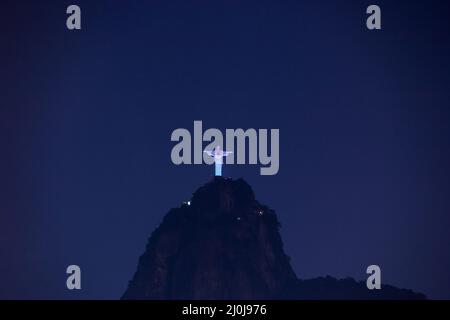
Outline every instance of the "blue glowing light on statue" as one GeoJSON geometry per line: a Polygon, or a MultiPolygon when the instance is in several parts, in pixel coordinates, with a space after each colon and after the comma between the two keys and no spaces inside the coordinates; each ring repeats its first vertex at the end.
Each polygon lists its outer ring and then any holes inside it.
{"type": "Polygon", "coordinates": [[[218,146],[213,150],[215,151],[203,151],[206,153],[210,156],[214,158],[215,168],[215,176],[222,176],[223,157],[225,157],[232,153],[231,151],[223,151],[220,146],[218,146]]]}

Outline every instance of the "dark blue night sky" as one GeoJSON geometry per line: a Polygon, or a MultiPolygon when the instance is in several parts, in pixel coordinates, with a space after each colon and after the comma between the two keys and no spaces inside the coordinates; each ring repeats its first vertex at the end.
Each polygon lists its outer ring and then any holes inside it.
{"type": "Polygon", "coordinates": [[[259,201],[276,210],[282,225],[281,234],[297,275],[302,279],[327,275],[365,279],[366,266],[377,263],[382,268],[382,282],[422,292],[433,298],[450,298],[450,126],[450,29],[448,1],[178,1],[1,1],[0,17],[0,298],[116,299],[121,296],[133,274],[148,237],[169,209],[190,198],[191,194],[210,179],[214,168],[205,165],[174,166],[170,159],[170,133],[177,128],[193,129],[193,120],[202,120],[205,128],[280,128],[280,172],[274,176],[259,176],[259,165],[224,166],[225,175],[235,178],[243,177],[253,188],[259,201]],[[365,28],[366,7],[374,2],[382,8],[382,31],[370,31],[365,28]],[[75,263],[82,268],[82,291],[67,291],[65,267],[75,263]],[[66,6],[75,3],[82,9],[82,31],[66,30],[66,6]]]}

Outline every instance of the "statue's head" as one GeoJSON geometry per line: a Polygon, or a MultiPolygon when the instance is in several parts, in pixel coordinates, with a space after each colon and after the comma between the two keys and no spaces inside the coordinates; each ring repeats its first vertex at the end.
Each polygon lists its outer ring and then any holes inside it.
{"type": "Polygon", "coordinates": [[[215,150],[217,151],[221,151],[221,147],[220,146],[216,146],[215,150]]]}

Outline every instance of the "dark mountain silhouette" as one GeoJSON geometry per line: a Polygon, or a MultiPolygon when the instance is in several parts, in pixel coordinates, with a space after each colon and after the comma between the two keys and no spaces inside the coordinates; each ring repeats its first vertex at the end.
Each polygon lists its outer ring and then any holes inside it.
{"type": "Polygon", "coordinates": [[[282,241],[279,232],[279,224],[275,212],[257,201],[251,188],[243,179],[234,180],[217,177],[194,192],[191,202],[171,210],[164,218],[160,226],[154,231],[149,240],[144,254],[140,257],[137,270],[122,299],[424,299],[424,295],[383,285],[382,290],[368,290],[363,282],[357,282],[351,279],[337,280],[330,277],[307,280],[298,280],[290,264],[289,257],[284,253],[282,241]]]}

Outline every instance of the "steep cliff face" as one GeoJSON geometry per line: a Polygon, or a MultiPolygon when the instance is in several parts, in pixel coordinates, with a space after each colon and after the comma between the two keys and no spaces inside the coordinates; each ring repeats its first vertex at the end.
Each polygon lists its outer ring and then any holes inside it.
{"type": "Polygon", "coordinates": [[[150,238],[145,252],[140,258],[138,268],[123,297],[125,299],[261,299],[277,297],[289,282],[295,281],[296,277],[283,250],[282,243],[278,230],[278,222],[274,212],[256,201],[253,192],[248,184],[242,180],[216,178],[195,192],[190,203],[170,211],[150,238]]]}
{"type": "Polygon", "coordinates": [[[140,257],[137,269],[122,299],[423,299],[423,295],[387,286],[385,290],[369,291],[363,282],[357,282],[351,279],[339,280],[330,277],[307,280],[298,280],[284,251],[279,231],[279,225],[275,212],[257,201],[250,186],[242,179],[234,180],[217,177],[193,193],[191,201],[169,211],[158,228],[154,231],[149,240],[144,254],[140,257]]]}

